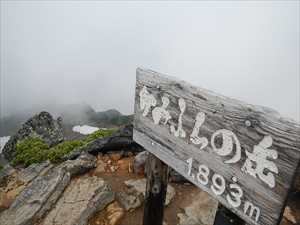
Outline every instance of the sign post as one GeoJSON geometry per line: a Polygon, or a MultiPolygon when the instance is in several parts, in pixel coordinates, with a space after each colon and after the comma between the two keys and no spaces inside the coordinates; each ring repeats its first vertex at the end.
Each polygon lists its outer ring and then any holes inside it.
{"type": "Polygon", "coordinates": [[[243,220],[225,207],[221,204],[219,202],[218,208],[216,212],[214,223],[214,225],[244,225],[246,224],[244,220],[243,220]]]}
{"type": "Polygon", "coordinates": [[[147,182],[146,187],[145,203],[144,210],[143,225],[162,225],[163,223],[164,205],[166,196],[168,181],[168,166],[161,161],[152,154],[149,154],[146,165],[147,182]]]}
{"type": "MultiPolygon", "coordinates": [[[[159,159],[182,175],[191,182],[208,193],[229,210],[243,219],[246,223],[254,225],[272,225],[280,223],[286,200],[300,159],[300,126],[294,121],[282,118],[279,114],[269,108],[247,104],[189,84],[183,81],[148,70],[137,69],[134,128],[133,139],[159,159]]],[[[148,188],[154,178],[148,176],[148,188]]]]}

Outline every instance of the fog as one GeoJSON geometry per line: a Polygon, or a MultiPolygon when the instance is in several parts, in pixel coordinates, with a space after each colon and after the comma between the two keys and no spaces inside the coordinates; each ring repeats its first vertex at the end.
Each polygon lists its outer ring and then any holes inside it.
{"type": "Polygon", "coordinates": [[[34,1],[1,1],[1,116],[32,109],[51,109],[61,105],[65,105],[81,102],[86,102],[99,111],[111,108],[116,108],[126,115],[133,112],[135,73],[137,67],[147,68],[183,79],[195,85],[253,104],[262,105],[273,108],[285,116],[300,120],[299,61],[299,39],[300,3],[296,1],[269,1],[262,3],[251,1],[229,2],[118,2],[114,1],[110,3],[101,1],[82,2],[34,1]]]}

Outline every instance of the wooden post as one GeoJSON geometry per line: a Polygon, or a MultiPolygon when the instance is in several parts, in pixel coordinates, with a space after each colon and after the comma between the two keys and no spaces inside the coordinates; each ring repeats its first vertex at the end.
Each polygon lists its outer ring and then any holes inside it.
{"type": "Polygon", "coordinates": [[[235,214],[229,210],[220,203],[219,203],[215,218],[214,225],[246,225],[245,221],[243,220],[235,214]]]}
{"type": "Polygon", "coordinates": [[[143,225],[163,225],[164,205],[166,196],[168,181],[168,166],[161,161],[152,154],[149,153],[149,155],[146,166],[147,179],[145,203],[144,210],[143,225]]]}

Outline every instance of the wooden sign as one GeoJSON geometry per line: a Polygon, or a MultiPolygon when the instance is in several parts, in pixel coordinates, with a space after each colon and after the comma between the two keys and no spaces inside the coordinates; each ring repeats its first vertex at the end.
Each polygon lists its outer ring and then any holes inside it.
{"type": "Polygon", "coordinates": [[[161,160],[174,169],[190,181],[214,197],[222,204],[245,220],[248,224],[274,225],[280,222],[286,199],[293,180],[296,169],[299,164],[300,152],[300,126],[293,121],[281,118],[276,112],[264,107],[251,105],[219,95],[207,90],[193,86],[185,82],[148,70],[137,69],[137,75],[135,101],[134,140],[161,160]]]}

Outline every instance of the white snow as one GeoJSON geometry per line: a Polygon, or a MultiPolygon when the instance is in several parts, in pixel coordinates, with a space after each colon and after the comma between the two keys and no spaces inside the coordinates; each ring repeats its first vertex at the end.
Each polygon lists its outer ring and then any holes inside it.
{"type": "Polygon", "coordinates": [[[0,137],[0,153],[2,153],[2,150],[4,146],[6,143],[6,141],[7,143],[10,138],[10,136],[2,136],[4,137],[0,137]]]}
{"type": "Polygon", "coordinates": [[[90,134],[100,129],[98,127],[94,127],[87,125],[81,125],[83,126],[78,125],[76,126],[75,126],[71,129],[75,132],[82,133],[80,134],[86,135],[90,134]]]}

